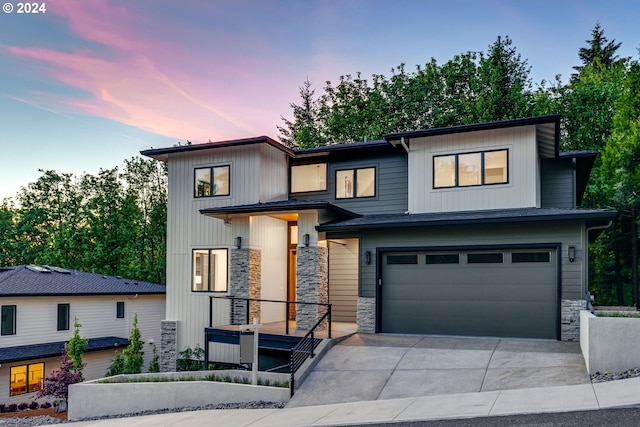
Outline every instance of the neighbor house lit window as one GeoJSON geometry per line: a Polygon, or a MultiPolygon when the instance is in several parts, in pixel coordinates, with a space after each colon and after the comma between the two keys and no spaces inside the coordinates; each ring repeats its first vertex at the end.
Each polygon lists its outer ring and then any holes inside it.
{"type": "Polygon", "coordinates": [[[366,197],[371,197],[375,196],[375,168],[363,168],[361,169],[354,169],[340,170],[336,171],[336,198],[339,199],[343,198],[366,197]]]}
{"type": "Polygon", "coordinates": [[[193,255],[192,290],[198,292],[227,292],[228,273],[227,249],[195,249],[193,255]]]}
{"type": "Polygon", "coordinates": [[[65,330],[69,330],[70,304],[66,303],[67,304],[58,304],[57,309],[57,330],[60,331],[65,330]]]}
{"type": "Polygon", "coordinates": [[[14,366],[10,368],[10,396],[18,395],[22,394],[35,392],[42,389],[44,373],[44,363],[37,363],[26,365],[14,366]]]}
{"type": "Polygon", "coordinates": [[[2,305],[0,311],[1,320],[0,335],[16,335],[16,305],[2,305]]]}
{"type": "Polygon", "coordinates": [[[294,193],[302,192],[323,191],[327,189],[326,185],[327,167],[326,163],[318,163],[316,164],[300,165],[291,167],[291,192],[294,193]]]}
{"type": "Polygon", "coordinates": [[[228,196],[230,193],[230,165],[225,165],[223,166],[217,166],[201,168],[196,168],[194,175],[194,194],[196,198],[205,197],[228,196]]]}
{"type": "Polygon", "coordinates": [[[434,188],[466,187],[471,186],[498,184],[503,184],[508,182],[508,150],[499,150],[437,156],[433,156],[433,168],[434,188]]]}

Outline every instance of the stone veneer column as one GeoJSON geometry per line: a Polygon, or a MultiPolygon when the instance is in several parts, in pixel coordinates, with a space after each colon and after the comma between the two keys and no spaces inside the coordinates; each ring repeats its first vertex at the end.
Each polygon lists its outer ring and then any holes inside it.
{"type": "MultiPolygon", "coordinates": [[[[230,270],[229,291],[231,296],[242,298],[254,298],[259,299],[261,295],[261,252],[255,249],[245,248],[238,249],[233,248],[230,254],[230,270]]],[[[246,301],[242,300],[235,300],[231,308],[231,324],[236,325],[244,324],[247,322],[246,301]]],[[[250,318],[249,323],[253,317],[260,317],[260,302],[254,302],[249,305],[250,318]]]]}
{"type": "Polygon", "coordinates": [[[161,323],[161,335],[160,358],[160,372],[176,372],[177,346],[177,335],[178,321],[163,320],[161,323]]]}
{"type": "Polygon", "coordinates": [[[580,311],[586,309],[586,302],[584,299],[580,300],[571,300],[563,299],[561,302],[561,340],[566,341],[579,341],[580,337],[580,311]]]}
{"type": "Polygon", "coordinates": [[[375,333],[375,298],[367,297],[362,297],[358,296],[357,303],[357,328],[359,333],[375,333]]]}
{"type": "MultiPolygon", "coordinates": [[[[297,247],[297,254],[296,300],[300,302],[328,303],[328,248],[324,247],[297,247]]],[[[325,308],[311,304],[298,304],[296,312],[296,328],[300,330],[309,330],[325,312],[325,308]]],[[[325,329],[327,325],[323,324],[320,329],[325,329]]]]}

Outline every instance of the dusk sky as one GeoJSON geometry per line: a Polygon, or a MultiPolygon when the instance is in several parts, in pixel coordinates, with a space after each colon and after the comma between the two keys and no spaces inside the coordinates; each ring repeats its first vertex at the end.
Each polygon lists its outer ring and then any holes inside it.
{"type": "Polygon", "coordinates": [[[39,179],[39,169],[78,174],[119,166],[144,149],[166,147],[189,140],[195,143],[265,135],[277,138],[282,115],[291,119],[290,102],[299,103],[299,88],[308,77],[319,95],[327,80],[337,82],[340,75],[360,73],[369,80],[372,74],[390,75],[390,69],[404,63],[408,72],[434,58],[441,64],[466,51],[484,51],[500,36],[509,36],[522,57],[528,60],[534,84],[561,74],[565,83],[578,61],[578,48],[585,47],[595,23],[599,21],[607,37],[623,43],[618,55],[637,58],[640,45],[640,1],[632,0],[475,1],[471,0],[134,0],[46,0],[44,14],[17,14],[18,1],[3,0],[0,24],[0,197],[14,197],[21,187],[39,179]],[[7,14],[8,3],[14,9],[7,14]]]}

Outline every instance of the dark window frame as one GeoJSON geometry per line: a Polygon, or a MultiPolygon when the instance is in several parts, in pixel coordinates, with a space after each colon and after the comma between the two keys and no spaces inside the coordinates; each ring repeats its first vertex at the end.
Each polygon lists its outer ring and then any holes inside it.
{"type": "Polygon", "coordinates": [[[433,189],[440,189],[463,188],[489,186],[509,184],[509,151],[508,147],[503,149],[499,149],[485,150],[469,152],[453,153],[438,155],[434,155],[432,158],[432,185],[433,189]],[[474,185],[459,185],[459,155],[481,154],[481,183],[474,185]],[[502,151],[506,151],[506,180],[503,182],[489,183],[485,183],[485,153],[501,152],[502,151]],[[449,157],[454,155],[455,159],[455,182],[453,186],[436,186],[436,176],[435,163],[437,158],[444,157],[449,157]]]}
{"type": "Polygon", "coordinates": [[[329,189],[329,181],[328,177],[330,168],[328,162],[324,161],[314,161],[314,162],[295,164],[291,164],[289,167],[289,190],[290,194],[318,193],[325,192],[329,189]],[[325,171],[324,188],[322,189],[305,190],[299,191],[293,191],[293,181],[292,177],[293,173],[293,168],[298,167],[310,166],[313,165],[325,165],[325,171]]]}
{"type": "Polygon", "coordinates": [[[338,200],[358,199],[375,198],[377,195],[377,168],[374,166],[367,166],[365,167],[356,167],[352,168],[336,169],[334,172],[334,182],[335,198],[338,200]],[[374,194],[369,196],[358,196],[358,185],[357,170],[367,170],[372,168],[374,172],[374,177],[373,190],[374,194]],[[346,171],[353,171],[353,197],[338,197],[338,190],[337,192],[338,181],[337,176],[339,172],[343,172],[346,171]]]}
{"type": "Polygon", "coordinates": [[[202,167],[198,167],[194,168],[193,177],[193,194],[194,198],[199,199],[204,198],[227,197],[231,195],[231,164],[220,164],[222,165],[217,165],[202,167]],[[228,169],[228,192],[223,194],[211,194],[211,187],[208,195],[199,195],[197,189],[197,171],[202,170],[209,170],[209,174],[210,180],[209,185],[212,186],[213,184],[215,174],[214,171],[216,169],[222,169],[224,168],[228,169]]]}
{"type": "Polygon", "coordinates": [[[57,306],[57,331],[68,331],[70,328],[70,303],[59,303],[57,306]]]}
{"type": "Polygon", "coordinates": [[[229,293],[229,250],[226,248],[194,248],[191,252],[191,292],[202,293],[204,292],[221,294],[222,293],[229,293]],[[208,265],[211,266],[211,261],[212,251],[219,251],[222,250],[226,252],[226,257],[227,261],[225,267],[227,272],[226,276],[227,278],[224,290],[212,290],[211,275],[209,270],[207,273],[207,285],[206,289],[200,290],[195,289],[194,282],[194,276],[195,278],[194,270],[195,266],[194,259],[194,253],[197,251],[207,251],[208,261],[208,265]]]}
{"type": "Polygon", "coordinates": [[[125,317],[125,302],[123,301],[117,301],[116,304],[116,318],[119,319],[124,319],[125,317]]]}
{"type": "Polygon", "coordinates": [[[11,366],[9,370],[9,388],[10,386],[9,395],[12,396],[16,396],[24,394],[33,393],[38,391],[42,389],[46,371],[45,370],[45,362],[37,362],[35,363],[30,363],[23,365],[19,365],[11,366]],[[11,383],[11,375],[12,369],[25,367],[25,391],[14,393],[12,392],[11,383]],[[35,384],[30,381],[30,367],[34,366],[37,365],[42,365],[42,379],[35,384]]]}
{"type": "Polygon", "coordinates": [[[14,305],[2,305],[0,308],[0,335],[6,336],[11,335],[16,335],[17,325],[17,305],[13,304],[14,305]],[[12,308],[11,313],[5,313],[5,309],[9,310],[7,309],[12,308]],[[6,317],[11,315],[11,319],[9,321],[6,317]],[[7,327],[7,323],[9,323],[9,327],[7,327]]]}

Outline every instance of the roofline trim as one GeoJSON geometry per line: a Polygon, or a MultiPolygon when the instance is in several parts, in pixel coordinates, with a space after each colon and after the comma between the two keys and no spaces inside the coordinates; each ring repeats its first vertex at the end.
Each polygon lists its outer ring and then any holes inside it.
{"type": "Polygon", "coordinates": [[[184,152],[205,150],[209,149],[229,147],[241,145],[249,145],[262,143],[266,143],[274,147],[283,151],[292,157],[294,155],[294,151],[282,144],[267,136],[260,136],[258,137],[220,141],[216,142],[198,143],[193,144],[154,149],[149,149],[140,151],[141,154],[153,158],[161,157],[166,155],[184,152]]]}
{"type": "MultiPolygon", "coordinates": [[[[389,142],[403,138],[409,138],[433,136],[458,133],[496,129],[511,127],[553,123],[559,124],[562,115],[556,114],[554,115],[549,115],[525,118],[507,120],[472,124],[443,127],[403,132],[385,135],[383,138],[389,142]]],[[[557,138],[560,126],[556,126],[556,138],[557,138]]]]}

